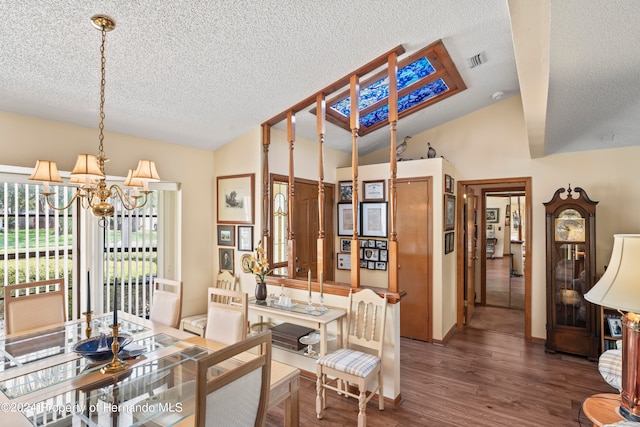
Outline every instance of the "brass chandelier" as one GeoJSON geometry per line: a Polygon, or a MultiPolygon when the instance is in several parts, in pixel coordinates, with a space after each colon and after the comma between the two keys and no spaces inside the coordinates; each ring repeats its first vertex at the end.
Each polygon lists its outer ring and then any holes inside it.
{"type": "Polygon", "coordinates": [[[70,183],[80,185],[69,203],[64,206],[55,206],[51,199],[55,193],[49,191],[49,183],[63,183],[55,162],[46,160],[38,160],[30,180],[42,181],[44,188],[43,195],[49,207],[56,210],[64,210],[70,207],[74,201],[79,200],[83,208],[90,208],[95,216],[100,217],[100,225],[105,226],[106,218],[114,215],[115,209],[110,200],[119,199],[125,209],[131,210],[144,206],[147,202],[149,193],[148,182],[160,180],[154,161],[140,160],[136,169],[129,170],[124,186],[131,187],[136,190],[132,196],[127,195],[126,191],[116,184],[107,187],[104,169],[104,164],[109,160],[105,155],[103,144],[104,140],[105,62],[105,51],[106,33],[115,28],[115,20],[105,15],[96,15],[91,18],[92,25],[102,33],[101,56],[100,116],[99,129],[99,142],[98,155],[84,154],[79,154],[77,161],[71,173],[70,183]],[[141,188],[142,195],[138,195],[137,188],[141,188]]]}

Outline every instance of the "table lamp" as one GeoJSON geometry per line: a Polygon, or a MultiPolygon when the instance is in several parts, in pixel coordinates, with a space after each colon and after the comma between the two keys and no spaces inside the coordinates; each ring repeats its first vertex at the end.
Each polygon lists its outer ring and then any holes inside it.
{"type": "Polygon", "coordinates": [[[617,309],[625,313],[622,318],[623,329],[622,342],[622,386],[620,412],[627,420],[640,421],[640,382],[638,366],[640,351],[640,310],[640,234],[615,234],[611,258],[608,267],[599,281],[584,296],[586,300],[599,305],[617,309]]]}

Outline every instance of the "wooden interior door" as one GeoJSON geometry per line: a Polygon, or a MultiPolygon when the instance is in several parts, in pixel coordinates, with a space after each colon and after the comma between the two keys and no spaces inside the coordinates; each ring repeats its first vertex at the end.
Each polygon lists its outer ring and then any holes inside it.
{"type": "Polygon", "coordinates": [[[406,337],[429,342],[432,340],[432,321],[431,317],[432,291],[432,243],[430,214],[431,210],[430,202],[431,198],[431,178],[422,178],[418,179],[397,179],[397,205],[396,222],[398,245],[398,280],[401,290],[408,293],[400,302],[400,335],[406,337]]]}
{"type": "MultiPolygon", "coordinates": [[[[317,265],[317,241],[319,229],[318,206],[318,186],[317,182],[296,179],[295,184],[294,228],[296,244],[295,278],[306,280],[309,271],[311,271],[311,277],[316,279],[318,270],[317,265]]],[[[331,255],[333,251],[333,197],[334,187],[325,185],[325,206],[324,210],[325,220],[326,252],[325,257],[324,280],[333,280],[333,259],[331,255]]]]}
{"type": "Polygon", "coordinates": [[[477,255],[478,228],[477,227],[478,220],[477,215],[477,201],[473,188],[467,187],[465,191],[466,196],[465,201],[464,247],[465,253],[465,282],[464,303],[465,307],[464,312],[464,325],[468,324],[472,317],[475,305],[475,274],[477,255]]]}

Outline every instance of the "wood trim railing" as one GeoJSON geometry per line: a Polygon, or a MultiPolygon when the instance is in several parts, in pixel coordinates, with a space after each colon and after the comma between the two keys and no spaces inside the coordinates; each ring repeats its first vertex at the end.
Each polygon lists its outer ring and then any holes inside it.
{"type": "MultiPolygon", "coordinates": [[[[268,156],[270,141],[270,131],[272,126],[286,119],[287,127],[287,139],[289,146],[289,195],[288,206],[289,210],[288,223],[287,250],[288,264],[287,277],[269,277],[266,282],[273,285],[284,285],[291,288],[307,289],[307,282],[295,279],[295,233],[293,220],[295,195],[294,172],[295,113],[316,104],[318,148],[318,190],[319,230],[317,238],[318,281],[311,283],[314,290],[319,291],[319,283],[323,277],[327,251],[324,206],[325,195],[324,144],[326,121],[326,96],[339,90],[348,84],[350,93],[351,105],[350,125],[352,137],[352,206],[354,229],[351,242],[351,274],[349,287],[335,283],[324,284],[324,291],[331,294],[348,296],[348,290],[361,287],[360,278],[358,223],[359,219],[358,180],[358,137],[360,113],[358,107],[360,77],[374,71],[380,67],[386,65],[389,81],[390,173],[389,183],[390,229],[388,260],[389,289],[372,289],[388,294],[389,302],[398,302],[403,294],[398,285],[398,252],[396,222],[396,186],[397,166],[395,154],[396,150],[396,129],[398,118],[397,74],[398,56],[405,52],[404,46],[399,45],[360,68],[268,120],[262,124],[263,134],[263,184],[264,188],[263,211],[263,244],[269,240],[269,214],[270,210],[268,156]]],[[[269,250],[270,246],[265,244],[265,249],[269,250]]]]}

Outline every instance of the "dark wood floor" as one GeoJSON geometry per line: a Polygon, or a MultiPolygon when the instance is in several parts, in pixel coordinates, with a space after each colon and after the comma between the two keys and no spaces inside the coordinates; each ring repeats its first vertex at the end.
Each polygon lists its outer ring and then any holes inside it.
{"type": "MultiPolygon", "coordinates": [[[[386,407],[384,411],[377,411],[377,399],[372,400],[367,409],[368,426],[475,426],[584,426],[591,425],[580,409],[584,399],[595,393],[616,392],[602,380],[595,363],[582,358],[561,354],[546,354],[543,344],[526,342],[522,337],[491,331],[466,328],[457,332],[447,345],[443,347],[403,338],[401,340],[401,390],[403,401],[397,408],[386,407]]],[[[328,408],[322,421],[315,418],[315,382],[302,378],[300,392],[300,426],[352,426],[357,424],[357,401],[327,392],[328,408]]],[[[267,426],[282,426],[283,404],[268,413],[267,426]]]]}

